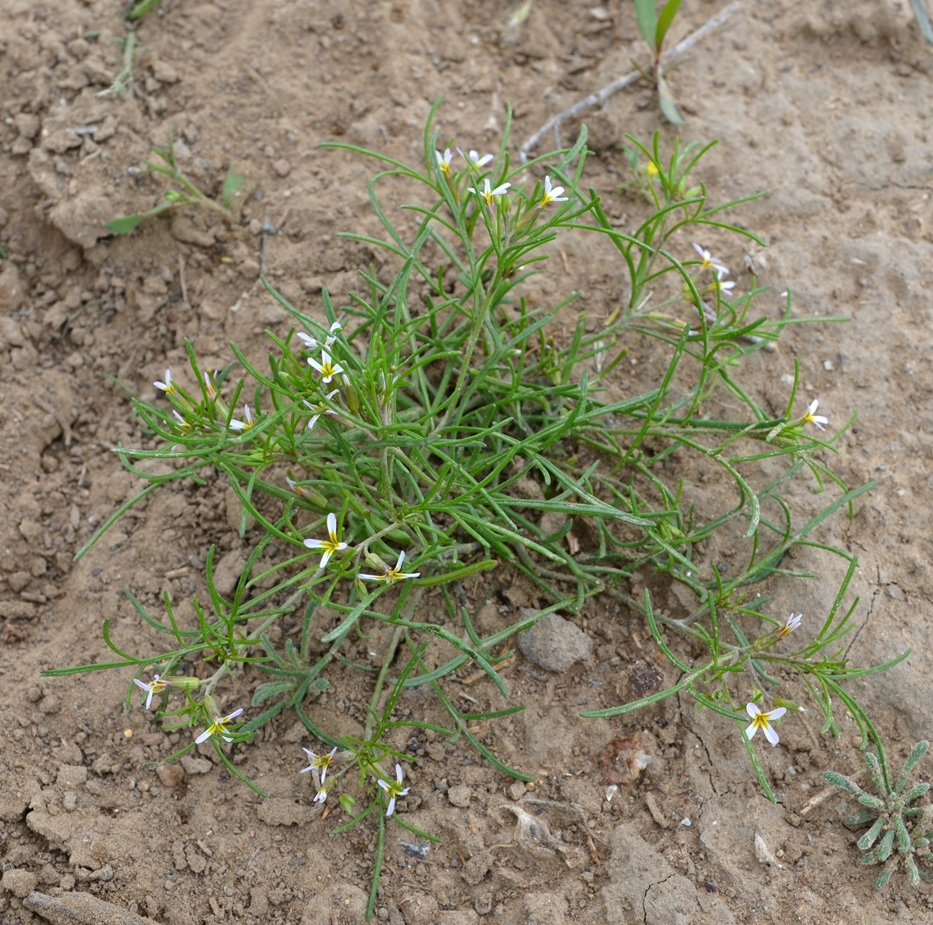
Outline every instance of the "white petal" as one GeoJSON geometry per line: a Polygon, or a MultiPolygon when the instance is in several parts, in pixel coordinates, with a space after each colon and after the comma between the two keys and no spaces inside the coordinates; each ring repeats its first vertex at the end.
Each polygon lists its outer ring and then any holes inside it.
{"type": "Polygon", "coordinates": [[[755,703],[747,703],[746,707],[746,711],[749,716],[753,719],[761,712],[755,703]]]}
{"type": "Polygon", "coordinates": [[[757,731],[758,727],[753,723],[747,726],[745,730],[745,736],[749,741],[753,738],[757,731]]]}
{"type": "Polygon", "coordinates": [[[774,728],[770,725],[766,725],[763,730],[767,740],[773,747],[778,745],[779,741],[779,737],[774,728]]]}

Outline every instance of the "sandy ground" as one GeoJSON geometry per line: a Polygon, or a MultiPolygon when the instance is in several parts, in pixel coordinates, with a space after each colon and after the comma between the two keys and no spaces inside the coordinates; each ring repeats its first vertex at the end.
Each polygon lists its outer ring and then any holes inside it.
{"type": "MultiPolygon", "coordinates": [[[[168,0],[141,25],[133,98],[99,97],[120,67],[121,5],[97,0],[1,0],[0,13],[0,274],[0,502],[10,515],[0,520],[0,788],[1,922],[14,925],[43,921],[27,893],[61,897],[77,891],[165,925],[223,922],[360,923],[371,872],[372,828],[333,838],[302,768],[303,728],[286,719],[231,755],[271,796],[263,803],[203,753],[172,767],[144,768],[185,742],[180,733],[165,734],[137,702],[125,711],[126,672],[43,680],[42,669],[107,659],[99,628],[106,617],[126,647],[149,645],[122,591],[155,608],[164,588],[178,601],[201,589],[207,546],[238,558],[236,501],[217,484],[166,491],[121,521],[76,565],[72,556],[101,522],[140,487],[109,449],[144,442],[121,382],[148,399],[166,367],[182,368],[184,337],[218,368],[230,360],[229,340],[261,355],[263,330],[288,324],[257,282],[260,269],[296,304],[320,313],[320,288],[349,293],[374,255],[336,233],[376,229],[365,198],[369,164],[318,145],[337,138],[417,162],[427,110],[443,94],[438,129],[467,148],[496,148],[506,102],[514,106],[516,143],[531,135],[550,117],[644,60],[630,4],[538,2],[514,35],[505,28],[511,7],[491,0],[317,0],[168,0]],[[160,188],[138,168],[172,123],[194,181],[214,190],[231,164],[249,178],[250,194],[232,228],[200,212],[150,222],[125,239],[106,236],[104,221],[154,203],[160,188]]],[[[792,327],[775,353],[755,356],[747,380],[778,410],[796,357],[806,397],[838,425],[858,414],[833,463],[851,485],[878,480],[849,520],[839,514],[820,535],[861,558],[850,596],[861,598],[847,652],[859,665],[885,660],[910,647],[911,659],[856,688],[885,736],[895,763],[932,730],[925,703],[931,646],[929,462],[933,446],[930,295],[933,290],[933,140],[930,136],[933,52],[921,39],[905,3],[888,0],[745,0],[726,25],[697,46],[669,78],[687,120],[684,139],[721,140],[700,174],[716,200],[767,191],[740,219],[769,242],[763,251],[711,236],[742,288],[754,277],[771,288],[758,304],[776,316],[790,288],[800,315],[850,317],[850,323],[792,327]]],[[[488,768],[462,743],[423,741],[403,811],[410,822],[444,839],[425,853],[392,829],[376,918],[396,925],[506,923],[933,923],[928,887],[874,892],[834,795],[807,808],[824,791],[823,770],[857,771],[861,764],[851,721],[834,741],[809,711],[764,758],[780,803],[762,799],[733,728],[674,700],[621,721],[584,722],[576,714],[621,702],[652,666],[673,681],[642,627],[612,605],[596,603],[581,624],[595,642],[591,659],[551,678],[518,660],[508,681],[526,712],[484,732],[501,756],[537,778],[530,789],[488,768]],[[645,773],[607,802],[606,757],[630,736],[653,758],[645,773]],[[516,838],[516,805],[546,822],[554,840],[533,846],[516,838]]],[[[585,175],[624,229],[637,209],[618,189],[628,177],[622,134],[673,136],[643,83],[585,115],[594,151],[585,175]]],[[[802,611],[817,622],[835,598],[841,567],[817,553],[794,563],[816,578],[770,585],[777,612],[802,611]]],[[[625,277],[599,254],[568,238],[563,257],[581,280],[588,310],[606,314],[625,296],[625,277]]],[[[316,704],[319,716],[358,716],[368,694],[348,683],[316,704]]],[[[675,40],[709,19],[723,3],[686,0],[675,40]]],[[[521,583],[496,575],[496,607],[528,606],[521,583]]],[[[76,921],[106,921],[99,905],[76,921]]]]}

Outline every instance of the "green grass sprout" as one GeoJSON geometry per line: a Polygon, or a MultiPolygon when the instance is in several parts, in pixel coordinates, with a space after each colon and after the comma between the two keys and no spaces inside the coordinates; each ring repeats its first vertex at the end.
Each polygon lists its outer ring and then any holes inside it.
{"type": "Polygon", "coordinates": [[[642,36],[652,52],[653,58],[651,77],[657,88],[659,104],[663,114],[668,121],[676,125],[682,125],[684,121],[677,108],[672,94],[664,76],[661,60],[665,38],[681,6],[681,0],[664,0],[659,12],[655,0],[634,0],[638,26],[642,36]]]}
{"type": "Polygon", "coordinates": [[[115,234],[122,235],[129,234],[140,224],[165,212],[186,205],[191,205],[219,213],[227,220],[231,220],[231,209],[234,199],[243,187],[246,179],[230,170],[226,173],[219,202],[202,193],[184,174],[178,164],[175,154],[174,140],[170,130],[166,146],[162,147],[154,146],[152,150],[159,160],[145,162],[147,167],[154,173],[169,177],[174,187],[165,191],[157,204],[147,211],[119,217],[107,222],[106,227],[115,234]]]}

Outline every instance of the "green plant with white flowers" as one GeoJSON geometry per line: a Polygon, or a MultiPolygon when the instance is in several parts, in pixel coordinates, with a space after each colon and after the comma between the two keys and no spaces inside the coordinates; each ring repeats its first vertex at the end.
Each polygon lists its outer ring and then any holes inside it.
{"type": "Polygon", "coordinates": [[[600,711],[609,716],[682,690],[734,722],[753,720],[742,737],[767,792],[769,786],[750,743],[757,729],[776,744],[774,725],[793,704],[769,706],[778,671],[803,682],[834,729],[832,704],[840,701],[864,727],[864,712],[844,687],[857,673],[836,650],[852,618],[839,599],[815,640],[790,653],[780,644],[801,622],[769,616],[766,597],[751,598],[748,587],[778,575],[800,577],[781,563],[796,548],[828,549],[813,536],[825,518],[851,504],[868,486],[849,490],[823,461],[835,446],[814,398],[798,412],[796,374],[782,414],[769,414],[740,382],[741,372],[791,324],[790,303],[777,319],[752,310],[758,287],[739,295],[727,269],[696,237],[760,239],[723,218],[743,200],[711,206],[703,185],[688,178],[708,148],[631,144],[652,168],[644,171],[654,207],[631,232],[614,228],[597,193],[584,189],[585,130],[574,146],[513,167],[507,128],[496,153],[466,152],[437,140],[431,113],[418,166],[344,144],[330,145],[379,163],[369,196],[383,235],[349,235],[388,257],[391,272],[363,271],[364,292],[337,306],[325,290],[320,307],[293,306],[266,281],[268,293],[292,318],[291,328],[269,331],[269,354],[261,365],[234,346],[232,363],[221,371],[206,370],[188,343],[189,371],[155,382],[165,401],[134,403],[153,449],[116,449],[127,468],[149,484],[112,516],[81,552],[138,501],[179,481],[203,482],[219,473],[242,504],[241,535],[253,545],[232,594],[217,591],[214,548],[207,557],[203,592],[193,600],[195,620],[181,621],[167,592],[158,615],[128,592],[134,611],[166,644],[142,655],[125,651],[106,621],[103,637],[117,658],[48,674],[130,667],[127,704],[140,688],[165,728],[206,727],[173,757],[201,745],[257,791],[232,757],[263,725],[293,713],[318,744],[304,750],[317,804],[332,813],[333,795],[349,827],[376,824],[377,844],[370,912],[374,908],[387,824],[411,827],[402,809],[419,787],[413,741],[420,735],[464,740],[502,773],[531,780],[502,761],[474,727],[517,712],[498,666],[509,657],[508,640],[550,612],[582,615],[593,597],[611,594],[644,616],[663,653],[685,674],[674,688],[635,704],[600,711]],[[529,279],[546,270],[557,238],[582,233],[608,243],[630,281],[626,301],[599,319],[575,309],[574,294],[540,306],[527,297],[529,279]],[[496,569],[522,576],[535,587],[540,606],[485,636],[476,627],[478,576],[496,569]],[[655,613],[648,593],[636,600],[630,584],[647,572],[680,584],[698,605],[682,617],[655,613]],[[318,704],[321,693],[363,677],[372,691],[366,714],[344,719],[318,704]],[[802,472],[833,491],[823,510],[799,524],[789,493],[802,472]],[[468,712],[448,687],[462,672],[478,670],[490,681],[485,700],[468,712]],[[638,345],[661,362],[657,380],[637,386],[621,374],[629,348],[638,345]],[[727,578],[703,549],[717,535],[729,536],[745,557],[727,578]],[[385,205],[380,192],[387,178],[406,183],[414,199],[401,210],[385,205]],[[410,692],[425,690],[441,721],[415,712],[410,692]],[[759,464],[766,458],[781,470],[764,481],[759,464]],[[626,383],[623,397],[607,397],[617,382],[626,383]],[[556,335],[558,313],[571,332],[556,335]]]}

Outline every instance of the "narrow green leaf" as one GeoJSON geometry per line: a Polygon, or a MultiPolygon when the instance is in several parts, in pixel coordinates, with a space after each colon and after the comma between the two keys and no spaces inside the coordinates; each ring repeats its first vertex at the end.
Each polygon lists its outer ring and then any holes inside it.
{"type": "Polygon", "coordinates": [[[661,110],[666,119],[673,124],[679,126],[684,124],[684,120],[680,114],[674,101],[673,95],[663,75],[657,74],[657,81],[659,102],[661,110]]]}
{"type": "Polygon", "coordinates": [[[655,0],[634,0],[636,14],[639,30],[647,44],[651,47],[652,51],[656,51],[658,46],[654,42],[657,31],[657,17],[655,4],[655,0]]]}
{"type": "Polygon", "coordinates": [[[125,14],[126,21],[134,22],[139,20],[148,13],[157,8],[162,0],[139,0],[139,2],[130,5],[125,14]]]}
{"type": "Polygon", "coordinates": [[[128,234],[149,217],[148,213],[130,215],[114,219],[106,223],[106,228],[115,234],[122,235],[128,234]]]}
{"type": "Polygon", "coordinates": [[[656,30],[655,49],[662,49],[666,34],[676,15],[681,5],[681,0],[667,0],[658,18],[656,30]]]}

